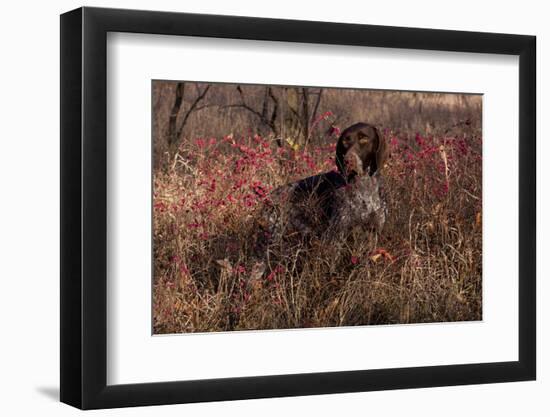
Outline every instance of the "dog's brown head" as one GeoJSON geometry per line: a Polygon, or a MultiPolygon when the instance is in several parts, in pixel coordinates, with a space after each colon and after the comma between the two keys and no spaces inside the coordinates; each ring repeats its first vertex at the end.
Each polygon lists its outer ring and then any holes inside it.
{"type": "Polygon", "coordinates": [[[338,141],[336,149],[336,163],[340,173],[348,179],[352,179],[355,175],[363,175],[367,174],[371,176],[382,169],[387,154],[385,140],[376,127],[366,123],[356,123],[343,131],[338,141]]]}

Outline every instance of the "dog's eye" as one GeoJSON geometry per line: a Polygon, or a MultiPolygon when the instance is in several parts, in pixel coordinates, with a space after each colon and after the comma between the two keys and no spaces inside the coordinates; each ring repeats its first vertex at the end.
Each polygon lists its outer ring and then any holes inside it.
{"type": "Polygon", "coordinates": [[[365,138],[361,138],[359,141],[360,144],[365,144],[369,143],[370,139],[367,137],[363,137],[365,138]]]}

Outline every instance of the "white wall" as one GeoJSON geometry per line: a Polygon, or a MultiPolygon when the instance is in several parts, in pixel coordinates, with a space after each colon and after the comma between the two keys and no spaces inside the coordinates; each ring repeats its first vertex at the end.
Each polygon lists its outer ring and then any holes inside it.
{"type": "MultiPolygon", "coordinates": [[[[59,17],[60,13],[81,6],[80,2],[64,0],[51,5],[46,2],[11,2],[3,4],[1,25],[0,105],[1,135],[0,162],[2,201],[0,208],[1,281],[0,312],[2,339],[0,346],[0,409],[4,415],[74,415],[77,411],[58,402],[58,354],[59,196],[59,17]]],[[[549,164],[542,168],[542,156],[550,152],[550,146],[541,138],[549,134],[549,124],[542,116],[550,94],[548,84],[541,76],[544,70],[548,71],[550,29],[545,18],[544,2],[536,1],[485,3],[467,0],[446,3],[441,1],[397,1],[361,2],[350,0],[303,2],[284,0],[265,2],[250,0],[205,0],[187,3],[167,0],[99,1],[88,0],[85,5],[96,6],[258,16],[408,26],[531,34],[538,35],[538,86],[539,236],[538,335],[539,361],[537,382],[291,398],[103,411],[98,415],[179,415],[183,413],[195,415],[310,415],[393,415],[400,414],[429,416],[500,415],[548,415],[550,407],[546,392],[550,390],[550,367],[547,354],[550,340],[550,307],[542,302],[549,294],[548,274],[550,270],[543,257],[550,247],[549,236],[550,221],[539,213],[549,210],[549,191],[542,189],[550,174],[549,164]]]]}

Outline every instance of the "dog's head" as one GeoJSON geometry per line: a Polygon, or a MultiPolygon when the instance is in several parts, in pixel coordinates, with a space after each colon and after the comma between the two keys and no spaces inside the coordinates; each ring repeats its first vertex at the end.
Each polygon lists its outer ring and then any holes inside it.
{"type": "Polygon", "coordinates": [[[358,175],[373,175],[381,170],[387,155],[385,140],[376,127],[365,123],[358,123],[349,127],[343,131],[338,141],[336,149],[336,164],[341,174],[349,180],[358,175]]]}

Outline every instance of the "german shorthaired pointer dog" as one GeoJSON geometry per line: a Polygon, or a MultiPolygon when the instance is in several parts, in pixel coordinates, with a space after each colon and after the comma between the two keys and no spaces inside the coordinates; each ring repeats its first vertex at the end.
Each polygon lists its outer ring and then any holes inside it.
{"type": "Polygon", "coordinates": [[[305,237],[330,233],[334,237],[348,235],[354,227],[360,227],[372,230],[381,230],[385,222],[386,208],[383,196],[380,172],[386,157],[386,145],[383,137],[375,127],[366,123],[357,123],[344,130],[339,138],[336,149],[336,163],[338,170],[319,174],[279,187],[272,192],[261,216],[260,225],[262,236],[257,243],[257,250],[264,253],[269,244],[291,236],[305,237]]]}

